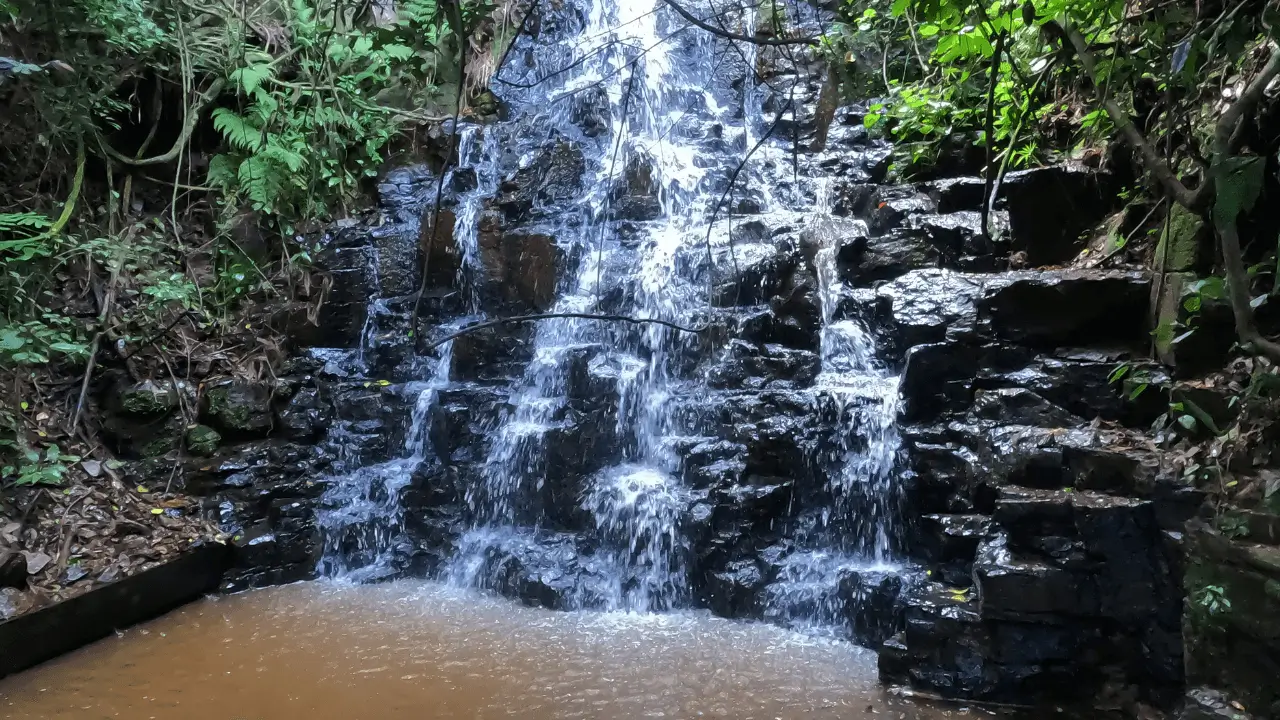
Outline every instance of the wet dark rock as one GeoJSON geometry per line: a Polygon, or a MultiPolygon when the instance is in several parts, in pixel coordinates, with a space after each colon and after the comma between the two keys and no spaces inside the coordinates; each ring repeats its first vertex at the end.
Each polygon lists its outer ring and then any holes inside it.
{"type": "MultiPolygon", "coordinates": [[[[1027,350],[1000,344],[982,344],[966,341],[962,342],[933,342],[911,348],[907,353],[900,385],[903,400],[901,413],[904,420],[911,422],[930,422],[945,412],[962,412],[968,408],[973,400],[975,378],[985,371],[997,372],[1011,370],[1027,362],[1031,354],[1027,350]]],[[[918,317],[927,322],[945,322],[945,315],[924,314],[918,317]]],[[[941,324],[929,329],[939,333],[954,331],[957,327],[941,324]]]]}
{"type": "Polygon", "coordinates": [[[496,310],[515,314],[545,312],[554,301],[558,277],[564,261],[563,252],[550,235],[532,229],[506,230],[501,219],[496,213],[486,212],[479,221],[478,238],[479,263],[484,274],[480,281],[485,290],[484,297],[496,310]]]}
{"type": "MultiPolygon", "coordinates": [[[[907,227],[923,236],[949,264],[968,270],[974,270],[984,263],[977,258],[994,255],[999,249],[995,242],[982,233],[982,222],[981,213],[973,211],[961,211],[945,214],[933,214],[915,215],[907,219],[907,227]]],[[[1007,214],[996,212],[991,216],[988,230],[992,236],[998,238],[1006,232],[1008,224],[1007,214]]],[[[993,257],[986,260],[982,270],[995,270],[997,263],[993,257]]]]}
{"type": "Polygon", "coordinates": [[[773,389],[791,387],[805,387],[811,384],[820,369],[820,360],[816,353],[773,345],[758,346],[739,340],[732,340],[721,358],[707,370],[707,379],[710,387],[720,389],[773,389]]]}
{"type": "Polygon", "coordinates": [[[991,531],[992,524],[990,516],[974,514],[932,514],[921,517],[922,551],[939,572],[939,580],[958,586],[969,585],[972,575],[972,567],[979,544],[991,531]]]}
{"type": "Polygon", "coordinates": [[[716,282],[713,296],[715,305],[722,307],[759,305],[768,303],[770,299],[783,293],[792,275],[799,265],[800,259],[787,244],[760,242],[739,242],[731,249],[717,250],[714,260],[716,282]]]}
{"type": "Polygon", "coordinates": [[[984,541],[978,549],[973,568],[974,577],[981,596],[980,612],[983,618],[1052,623],[1058,618],[1098,615],[1100,609],[1099,591],[1090,578],[1080,576],[1068,570],[1046,562],[1014,557],[1007,547],[1007,538],[996,536],[984,541]]]}
{"type": "Polygon", "coordinates": [[[1225,693],[1210,688],[1198,687],[1187,691],[1183,705],[1176,716],[1176,720],[1251,720],[1254,716],[1240,708],[1245,707],[1225,693]]]}
{"type": "Polygon", "coordinates": [[[1002,338],[1033,346],[1060,347],[1113,346],[1148,342],[1145,333],[1150,291],[1150,279],[1146,273],[1127,271],[1054,272],[1009,274],[990,284],[979,302],[980,312],[989,318],[994,331],[1002,338]]]}
{"type": "Polygon", "coordinates": [[[883,682],[905,684],[949,697],[980,698],[998,702],[1032,698],[1044,700],[1078,698],[1082,688],[1099,682],[1092,668],[1074,668],[1069,661],[1084,638],[1068,629],[1019,623],[990,624],[982,621],[977,600],[968,592],[953,592],[939,584],[927,584],[909,592],[905,599],[905,630],[884,643],[879,660],[880,675],[883,682]]]}
{"type": "Polygon", "coordinates": [[[608,130],[611,119],[611,107],[607,89],[602,85],[597,85],[573,94],[569,101],[571,103],[570,118],[582,131],[588,137],[596,137],[608,130]]]}
{"type": "Polygon", "coordinates": [[[23,589],[27,586],[28,562],[23,554],[16,552],[2,552],[0,556],[0,588],[12,588],[23,589]]]}
{"type": "Polygon", "coordinates": [[[653,177],[652,159],[642,152],[633,152],[627,159],[623,171],[610,195],[610,210],[614,218],[637,221],[646,221],[656,219],[662,215],[661,201],[658,195],[659,189],[653,177]]]}
{"type": "Polygon", "coordinates": [[[976,302],[983,290],[986,276],[975,276],[938,269],[925,269],[912,272],[880,287],[878,292],[892,301],[893,321],[905,347],[951,339],[960,339],[973,332],[977,319],[976,302]]]}
{"type": "Polygon", "coordinates": [[[881,186],[872,201],[868,224],[873,235],[881,235],[904,225],[910,216],[937,212],[936,203],[927,196],[916,193],[907,186],[881,186]]]}
{"type": "Polygon", "coordinates": [[[730,562],[722,570],[708,573],[702,584],[700,601],[718,615],[730,618],[759,618],[763,610],[763,590],[766,579],[757,563],[753,560],[742,559],[730,562]]]}
{"type": "Polygon", "coordinates": [[[423,284],[421,274],[424,267],[428,273],[426,288],[456,290],[457,278],[462,266],[462,251],[453,235],[457,217],[450,208],[435,209],[434,200],[423,209],[417,225],[416,237],[408,235],[411,225],[398,232],[390,232],[378,237],[381,297],[405,296],[418,291],[423,284]]]}
{"type": "Polygon", "coordinates": [[[522,362],[528,359],[531,349],[529,339],[530,325],[524,324],[492,327],[468,333],[454,340],[450,360],[450,378],[456,381],[504,381],[518,372],[522,362]]]}
{"type": "Polygon", "coordinates": [[[562,138],[546,143],[536,151],[533,157],[500,183],[497,205],[509,219],[529,219],[546,211],[556,204],[572,200],[577,195],[586,176],[586,167],[582,149],[578,144],[562,138]]]}
{"type": "Polygon", "coordinates": [[[1151,388],[1131,400],[1132,389],[1111,379],[1122,357],[1113,354],[1086,352],[1070,352],[1058,357],[1037,357],[1024,365],[1011,367],[1007,364],[989,364],[982,369],[976,382],[981,388],[1018,387],[1030,390],[1070,412],[1088,420],[1098,417],[1139,427],[1148,425],[1167,408],[1167,397],[1158,390],[1160,383],[1168,377],[1163,369],[1150,363],[1134,363],[1135,367],[1150,378],[1151,388]]]}
{"type": "Polygon", "coordinates": [[[1034,392],[1023,388],[1009,388],[1011,389],[977,390],[974,394],[974,401],[971,413],[976,419],[1010,424],[1048,428],[1072,427],[1084,423],[1082,419],[1055,405],[1034,392]]]}
{"type": "Polygon", "coordinates": [[[395,168],[387,172],[381,179],[378,186],[380,204],[394,215],[400,215],[402,220],[408,220],[420,208],[434,199],[437,183],[437,176],[428,166],[420,164],[395,168]]]}
{"type": "Polygon", "coordinates": [[[318,388],[304,388],[293,396],[281,412],[279,417],[281,429],[292,439],[300,441],[310,441],[318,439],[319,435],[330,426],[332,419],[332,407],[322,399],[318,388]]]}
{"type": "Polygon", "coordinates": [[[880,236],[855,238],[841,246],[838,257],[843,277],[856,286],[865,286],[900,277],[910,271],[940,265],[942,256],[938,249],[921,234],[904,228],[880,236]]]}
{"type": "Polygon", "coordinates": [[[477,574],[483,587],[517,599],[528,605],[561,610],[571,610],[595,607],[603,600],[607,581],[598,571],[590,566],[590,557],[579,554],[575,539],[565,535],[545,535],[535,538],[514,536],[489,546],[477,574]]]}
{"type": "Polygon", "coordinates": [[[939,213],[979,212],[982,210],[986,191],[986,182],[980,178],[966,177],[933,180],[917,185],[918,190],[936,202],[939,213]]]}
{"type": "Polygon", "coordinates": [[[202,417],[210,425],[230,434],[260,436],[270,433],[274,425],[272,406],[275,388],[265,383],[241,381],[230,381],[211,388],[207,392],[202,417]]]}
{"type": "Polygon", "coordinates": [[[1076,256],[1086,246],[1080,236],[1095,227],[1111,208],[1114,201],[1109,179],[1082,167],[1063,165],[1009,173],[1001,187],[1001,195],[1006,201],[1009,212],[1012,244],[1015,251],[1025,252],[1029,263],[1034,266],[1063,264],[1076,256]]]}
{"type": "Polygon", "coordinates": [[[849,572],[840,580],[839,593],[845,603],[848,623],[853,639],[860,644],[869,647],[878,647],[901,628],[905,607],[902,601],[902,595],[907,584],[900,574],[873,571],[849,572]]]}
{"type": "MultiPolygon", "coordinates": [[[[771,308],[737,313],[734,319],[737,325],[737,334],[742,340],[759,345],[779,345],[783,347],[801,350],[818,350],[819,341],[808,308],[804,308],[804,314],[799,317],[792,315],[781,315],[771,308]]],[[[793,308],[781,307],[783,312],[793,308]]]]}
{"type": "Polygon", "coordinates": [[[483,462],[489,445],[488,433],[499,424],[506,400],[504,395],[490,388],[478,387],[461,387],[441,390],[431,415],[430,438],[433,450],[442,461],[448,463],[483,462]]]}

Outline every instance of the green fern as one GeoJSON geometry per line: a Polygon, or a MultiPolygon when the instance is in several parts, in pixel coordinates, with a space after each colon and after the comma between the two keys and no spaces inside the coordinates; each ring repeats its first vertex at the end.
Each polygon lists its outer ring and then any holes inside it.
{"type": "Polygon", "coordinates": [[[225,108],[219,108],[212,113],[214,127],[222,134],[233,147],[241,150],[258,151],[263,145],[262,130],[252,125],[232,110],[225,108]]]}
{"type": "Polygon", "coordinates": [[[264,63],[251,65],[239,68],[229,74],[228,79],[240,87],[243,93],[248,96],[254,96],[264,81],[274,78],[274,68],[270,65],[264,63]]]}

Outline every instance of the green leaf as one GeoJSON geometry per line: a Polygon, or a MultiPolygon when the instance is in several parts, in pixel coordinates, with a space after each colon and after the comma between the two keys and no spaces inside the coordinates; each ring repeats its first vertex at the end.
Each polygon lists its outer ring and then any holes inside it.
{"type": "Polygon", "coordinates": [[[1177,420],[1180,425],[1188,431],[1194,431],[1197,426],[1197,421],[1192,415],[1180,415],[1177,420]]]}
{"type": "Polygon", "coordinates": [[[1219,300],[1225,297],[1226,288],[1225,281],[1222,277],[1214,276],[1210,276],[1194,282],[1190,287],[1191,291],[1200,295],[1201,297],[1213,300],[1219,300]]]}
{"type": "Polygon", "coordinates": [[[923,25],[919,28],[918,33],[921,37],[932,37],[938,35],[940,31],[940,27],[935,24],[929,23],[923,25]]]}
{"type": "Polygon", "coordinates": [[[909,0],[894,0],[890,9],[890,13],[895,17],[901,17],[906,11],[909,5],[909,0]]]}
{"type": "Polygon", "coordinates": [[[225,108],[218,108],[213,112],[212,117],[214,126],[234,147],[244,150],[259,151],[263,145],[262,130],[248,123],[246,119],[229,109],[225,108]]]}
{"type": "Polygon", "coordinates": [[[228,79],[235,83],[241,88],[245,95],[254,95],[264,80],[272,77],[274,72],[270,65],[263,64],[247,66],[237,69],[230,74],[228,79]]]}
{"type": "Polygon", "coordinates": [[[1265,163],[1262,157],[1248,157],[1234,156],[1219,159],[1212,169],[1216,184],[1216,202],[1213,210],[1215,223],[1221,226],[1235,222],[1240,213],[1249,211],[1254,207],[1263,187],[1265,163]]]}
{"type": "Polygon", "coordinates": [[[0,329],[0,350],[17,350],[23,347],[26,343],[26,339],[16,330],[12,328],[0,329]]]}
{"type": "Polygon", "coordinates": [[[82,344],[63,342],[54,342],[49,345],[49,349],[58,352],[68,355],[79,355],[87,353],[87,347],[82,344]]]}
{"type": "Polygon", "coordinates": [[[404,61],[410,59],[414,53],[413,49],[408,46],[401,44],[393,43],[382,46],[382,50],[391,60],[404,61]]]}
{"type": "Polygon", "coordinates": [[[870,129],[876,126],[882,118],[882,115],[878,113],[867,113],[863,119],[863,123],[866,128],[870,129]]]}

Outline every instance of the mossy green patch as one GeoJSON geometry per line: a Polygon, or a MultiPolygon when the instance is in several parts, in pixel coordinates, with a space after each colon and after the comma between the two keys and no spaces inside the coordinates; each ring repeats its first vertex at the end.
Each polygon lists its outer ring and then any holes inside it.
{"type": "Polygon", "coordinates": [[[206,457],[214,454],[221,443],[222,437],[215,429],[205,425],[194,425],[187,428],[184,438],[187,450],[192,455],[206,457]]]}

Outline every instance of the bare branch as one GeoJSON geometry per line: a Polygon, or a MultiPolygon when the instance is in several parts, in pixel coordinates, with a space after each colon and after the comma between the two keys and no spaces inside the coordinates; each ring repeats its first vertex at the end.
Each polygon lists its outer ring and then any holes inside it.
{"type": "Polygon", "coordinates": [[[675,12],[695,26],[720,37],[728,39],[752,43],[758,45],[774,46],[801,45],[817,46],[819,42],[818,37],[790,38],[758,38],[731,32],[712,25],[694,15],[674,0],[664,0],[675,12]]]}
{"type": "Polygon", "coordinates": [[[655,318],[640,318],[618,315],[583,313],[543,313],[496,319],[474,324],[444,337],[428,345],[426,349],[433,349],[457,338],[482,330],[503,325],[559,318],[596,320],[611,322],[620,322],[641,325],[649,324],[663,326],[682,332],[698,334],[708,329],[705,325],[692,328],[668,321],[655,318]]]}
{"type": "Polygon", "coordinates": [[[225,85],[224,79],[218,79],[213,82],[207,90],[187,113],[186,122],[172,148],[164,154],[147,158],[137,159],[126,156],[113,149],[104,142],[103,149],[113,159],[124,164],[132,166],[145,166],[163,164],[176,160],[193,132],[203,111],[221,92],[225,85]]]}

